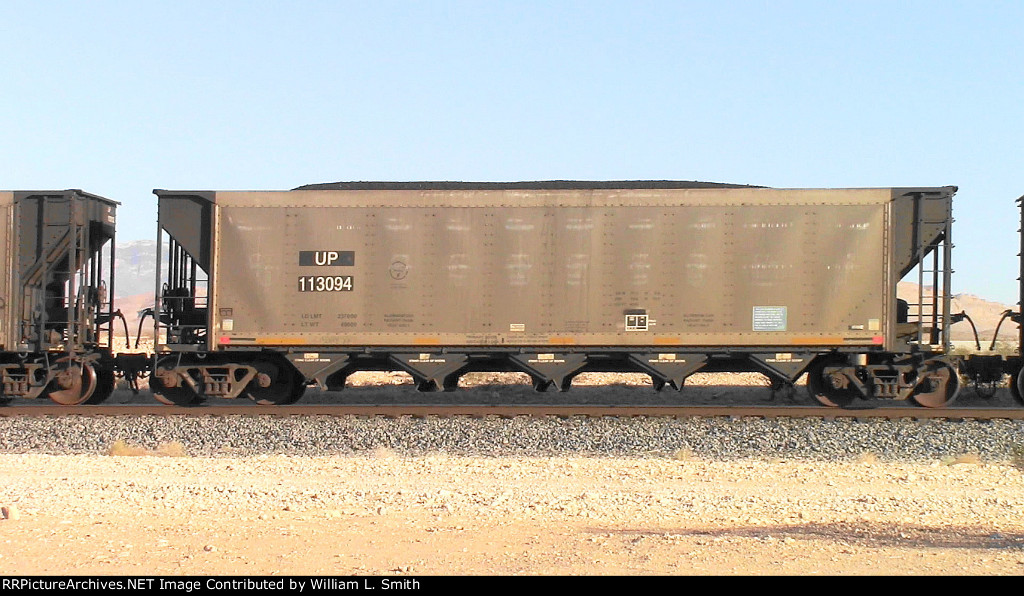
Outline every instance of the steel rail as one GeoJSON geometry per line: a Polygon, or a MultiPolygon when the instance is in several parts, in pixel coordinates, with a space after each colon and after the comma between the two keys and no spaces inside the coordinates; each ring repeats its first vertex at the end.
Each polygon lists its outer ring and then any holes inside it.
{"type": "Polygon", "coordinates": [[[933,419],[963,420],[967,419],[986,420],[1003,419],[1024,420],[1024,408],[962,408],[884,407],[849,409],[814,406],[719,406],[695,405],[664,406],[508,405],[353,405],[349,404],[262,406],[246,402],[234,405],[205,405],[194,407],[181,407],[161,405],[92,405],[82,406],[32,405],[12,405],[0,408],[0,417],[133,416],[311,416],[412,417],[416,418],[465,416],[471,417],[600,417],[735,418],[753,417],[766,418],[933,419]]]}

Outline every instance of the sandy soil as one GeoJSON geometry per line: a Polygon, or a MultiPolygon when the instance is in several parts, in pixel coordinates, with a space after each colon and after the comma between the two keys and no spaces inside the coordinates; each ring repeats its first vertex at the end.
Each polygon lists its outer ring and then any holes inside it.
{"type": "Polygon", "coordinates": [[[79,456],[5,455],[0,461],[0,502],[11,518],[0,521],[0,574],[259,575],[610,574],[1020,574],[1024,571],[1024,473],[1011,465],[966,460],[955,465],[882,463],[870,460],[842,463],[755,460],[723,462],[678,458],[486,458],[431,456],[409,458],[382,451],[369,456],[311,458],[307,457],[192,458],[169,446],[165,456],[79,456]]]}

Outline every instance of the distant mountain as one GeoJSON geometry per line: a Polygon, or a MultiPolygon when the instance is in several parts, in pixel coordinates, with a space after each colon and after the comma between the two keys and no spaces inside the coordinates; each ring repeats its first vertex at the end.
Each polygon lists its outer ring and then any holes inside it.
{"type": "MultiPolygon", "coordinates": [[[[1017,307],[987,300],[969,293],[961,293],[952,295],[951,310],[952,314],[966,312],[978,330],[978,338],[983,347],[987,349],[1004,311],[1017,309],[1017,307]]],[[[957,341],[973,341],[975,337],[969,322],[965,320],[952,326],[951,339],[957,341]]],[[[918,300],[917,284],[908,282],[899,282],[897,289],[897,296],[913,304],[918,300]]],[[[1012,341],[1016,339],[1019,327],[1010,320],[1004,320],[999,328],[999,341],[1012,341]]],[[[931,287],[925,287],[923,294],[929,300],[933,293],[931,287]]]]}
{"type": "Polygon", "coordinates": [[[155,283],[156,242],[151,240],[139,240],[116,244],[115,272],[115,289],[117,297],[124,297],[141,294],[153,295],[155,283]]]}

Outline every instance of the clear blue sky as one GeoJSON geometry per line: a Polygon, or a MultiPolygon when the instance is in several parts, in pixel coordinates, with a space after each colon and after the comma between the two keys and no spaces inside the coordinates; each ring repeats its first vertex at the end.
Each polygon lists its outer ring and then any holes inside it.
{"type": "Polygon", "coordinates": [[[62,2],[0,0],[0,189],[81,188],[121,201],[119,235],[122,240],[155,237],[155,188],[285,189],[308,183],[347,180],[406,180],[669,179],[720,181],[783,187],[960,186],[955,205],[955,289],[1010,303],[1016,302],[1018,219],[1013,200],[1024,193],[1024,1],[601,2],[170,1],[62,2]]]}

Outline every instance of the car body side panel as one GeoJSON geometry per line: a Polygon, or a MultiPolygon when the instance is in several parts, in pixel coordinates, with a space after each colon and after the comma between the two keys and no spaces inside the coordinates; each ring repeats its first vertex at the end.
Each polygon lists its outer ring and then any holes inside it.
{"type": "Polygon", "coordinates": [[[880,347],[888,334],[891,294],[890,189],[795,190],[746,188],[738,189],[363,191],[216,192],[217,217],[211,344],[218,346],[412,346],[417,345],[482,346],[864,346],[880,347]]]}

